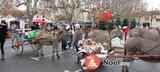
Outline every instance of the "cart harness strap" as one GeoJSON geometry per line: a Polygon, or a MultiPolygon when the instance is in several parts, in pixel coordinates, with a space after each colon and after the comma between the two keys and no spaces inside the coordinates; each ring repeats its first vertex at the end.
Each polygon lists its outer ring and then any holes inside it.
{"type": "Polygon", "coordinates": [[[134,51],[135,54],[137,51],[138,51],[143,54],[147,54],[160,46],[160,43],[152,48],[146,51],[145,52],[140,49],[139,45],[139,41],[136,42],[136,47],[134,51]],[[138,48],[137,49],[137,47],[138,47],[138,48]]]}
{"type": "MultiPolygon", "coordinates": [[[[147,54],[147,53],[152,51],[158,47],[160,46],[160,44],[157,45],[145,52],[142,52],[146,54],[147,54]]],[[[160,32],[159,28],[154,28],[158,31],[158,32],[160,36],[160,32]]]]}
{"type": "Polygon", "coordinates": [[[148,54],[148,52],[150,52],[159,47],[160,45],[160,44],[157,45],[147,51],[143,52],[144,54],[148,54]]]}
{"type": "Polygon", "coordinates": [[[158,32],[160,36],[160,32],[159,28],[154,28],[158,31],[158,32]]]}

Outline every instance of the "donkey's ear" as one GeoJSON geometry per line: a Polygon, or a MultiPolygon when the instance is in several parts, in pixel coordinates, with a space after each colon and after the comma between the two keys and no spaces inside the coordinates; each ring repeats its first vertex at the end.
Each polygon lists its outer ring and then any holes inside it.
{"type": "Polygon", "coordinates": [[[116,29],[114,30],[120,32],[122,30],[120,29],[116,29]]]}
{"type": "Polygon", "coordinates": [[[123,32],[123,30],[119,28],[120,29],[116,29],[116,31],[121,32],[123,32]]]}

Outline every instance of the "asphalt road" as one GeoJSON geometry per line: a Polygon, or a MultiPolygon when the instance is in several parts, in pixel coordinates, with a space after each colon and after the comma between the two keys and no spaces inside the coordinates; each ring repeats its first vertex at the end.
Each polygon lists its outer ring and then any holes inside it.
{"type": "MultiPolygon", "coordinates": [[[[39,60],[36,58],[34,58],[34,53],[30,45],[25,45],[24,50],[24,52],[22,56],[18,56],[13,53],[11,49],[11,41],[9,40],[7,40],[5,44],[5,60],[4,62],[0,62],[0,72],[79,72],[81,69],[80,65],[79,65],[75,63],[76,59],[76,57],[74,53],[74,51],[70,50],[64,52],[60,52],[61,59],[56,59],[53,61],[51,57],[52,53],[52,48],[48,46],[45,46],[44,51],[45,56],[44,57],[39,59],[39,60]]],[[[136,60],[132,62],[130,62],[129,68],[130,72],[160,72],[160,62],[158,61],[154,62],[156,61],[148,62],[140,60],[136,60]]],[[[116,66],[116,65],[112,66],[103,66],[96,70],[95,72],[121,72],[122,66],[120,65],[116,66]]],[[[115,60],[122,60],[120,59],[112,59],[115,60]]]]}

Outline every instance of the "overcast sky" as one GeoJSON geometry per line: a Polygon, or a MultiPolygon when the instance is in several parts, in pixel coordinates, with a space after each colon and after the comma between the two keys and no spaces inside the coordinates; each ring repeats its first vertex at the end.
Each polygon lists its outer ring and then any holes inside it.
{"type": "Polygon", "coordinates": [[[156,8],[160,10],[160,0],[146,0],[148,4],[148,10],[152,10],[152,8],[155,9],[156,8]]]}

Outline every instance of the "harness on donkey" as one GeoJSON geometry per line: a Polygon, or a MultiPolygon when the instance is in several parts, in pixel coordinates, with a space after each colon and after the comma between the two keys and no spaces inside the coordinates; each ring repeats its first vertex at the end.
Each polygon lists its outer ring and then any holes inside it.
{"type": "Polygon", "coordinates": [[[42,51],[43,45],[46,45],[54,47],[53,48],[53,53],[52,58],[54,58],[54,53],[56,53],[58,59],[59,58],[61,57],[58,55],[58,46],[60,42],[62,32],[57,30],[52,30],[48,31],[46,30],[43,30],[39,31],[38,35],[39,33],[38,37],[39,36],[37,40],[37,42],[39,45],[40,46],[36,49],[38,50],[37,53],[38,57],[39,55],[43,56],[43,52],[42,51]]]}
{"type": "Polygon", "coordinates": [[[146,51],[142,51],[140,48],[140,44],[138,43],[141,41],[137,40],[135,48],[133,50],[134,54],[141,54],[146,55],[144,54],[149,55],[148,53],[158,48],[159,46],[160,48],[160,43],[146,51]]]}
{"type": "MultiPolygon", "coordinates": [[[[152,51],[159,47],[160,46],[160,42],[159,44],[148,50],[144,52],[145,51],[142,52],[141,50],[142,54],[147,54],[152,51]]],[[[159,34],[160,37],[160,32],[159,28],[155,28],[155,30],[157,30],[159,34]]]]}

